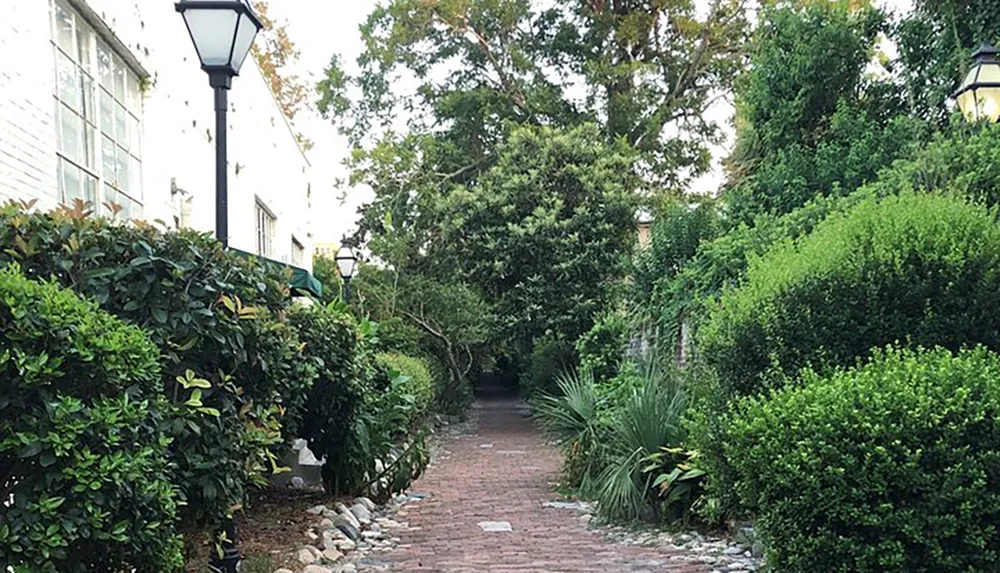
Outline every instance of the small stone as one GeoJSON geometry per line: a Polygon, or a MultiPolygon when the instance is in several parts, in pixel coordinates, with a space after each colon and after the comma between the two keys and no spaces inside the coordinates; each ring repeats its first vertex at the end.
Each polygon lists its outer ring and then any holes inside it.
{"type": "Polygon", "coordinates": [[[307,513],[315,515],[320,515],[329,510],[325,505],[317,505],[307,510],[307,513]]]}
{"type": "Polygon", "coordinates": [[[276,570],[275,569],[274,573],[294,573],[290,570],[285,568],[280,568],[276,570]]]}
{"type": "Polygon", "coordinates": [[[356,528],[349,524],[343,523],[345,524],[338,524],[337,528],[348,537],[351,541],[357,541],[360,537],[360,532],[358,528],[356,528]]]}
{"type": "Polygon", "coordinates": [[[353,540],[349,539],[338,539],[333,542],[335,548],[340,551],[345,553],[352,551],[356,549],[356,544],[353,540]]]}
{"type": "Polygon", "coordinates": [[[293,489],[300,490],[304,488],[305,483],[304,479],[300,476],[293,476],[290,481],[290,484],[293,489]]]}
{"type": "Polygon", "coordinates": [[[378,531],[365,531],[362,533],[362,537],[367,540],[381,539],[382,533],[378,531]]]}
{"type": "Polygon", "coordinates": [[[327,548],[321,553],[324,559],[329,562],[335,562],[344,557],[343,553],[333,547],[327,548]]]}
{"type": "Polygon", "coordinates": [[[512,526],[510,522],[502,521],[485,521],[477,523],[484,532],[508,532],[513,531],[512,526]]]}
{"type": "Polygon", "coordinates": [[[357,517],[352,512],[348,511],[339,514],[333,518],[333,522],[336,526],[340,526],[342,524],[346,524],[351,526],[356,529],[361,530],[361,524],[357,517]]]}
{"type": "Polygon", "coordinates": [[[579,520],[585,525],[590,523],[592,519],[592,515],[588,514],[584,514],[579,517],[579,520]]]}
{"type": "Polygon", "coordinates": [[[376,511],[377,507],[374,502],[370,499],[366,497],[359,497],[354,500],[356,504],[360,503],[360,504],[365,506],[370,512],[376,511]]]}
{"type": "Polygon", "coordinates": [[[310,541],[315,541],[319,539],[319,535],[312,531],[307,531],[306,530],[305,535],[310,541]]]}
{"type": "Polygon", "coordinates": [[[353,563],[344,563],[337,568],[337,573],[351,573],[357,571],[357,566],[353,563]]]}
{"type": "Polygon", "coordinates": [[[322,554],[318,549],[310,545],[308,545],[298,550],[297,557],[300,562],[307,565],[317,562],[322,554]]]}
{"type": "Polygon", "coordinates": [[[743,551],[740,547],[736,546],[730,546],[723,550],[721,554],[729,556],[735,555],[739,555],[743,553],[743,551]]]}
{"type": "Polygon", "coordinates": [[[311,564],[304,569],[303,573],[333,573],[332,569],[318,565],[311,564]]]}
{"type": "Polygon", "coordinates": [[[372,514],[363,504],[359,503],[351,507],[350,511],[362,526],[372,524],[372,514]]]}

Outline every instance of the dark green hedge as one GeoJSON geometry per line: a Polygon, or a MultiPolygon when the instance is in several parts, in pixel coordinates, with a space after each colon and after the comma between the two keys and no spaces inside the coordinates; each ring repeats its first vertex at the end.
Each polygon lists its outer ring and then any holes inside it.
{"type": "Polygon", "coordinates": [[[908,194],[865,200],[846,213],[836,213],[798,242],[787,241],[751,263],[745,282],[724,294],[700,333],[700,349],[707,362],[716,368],[724,385],[734,394],[752,394],[809,364],[818,367],[848,365],[868,355],[870,349],[899,341],[915,345],[939,345],[952,349],[980,343],[994,349],[1000,345],[1000,307],[996,303],[1000,290],[1000,229],[992,211],[958,198],[937,194],[908,194]]]}
{"type": "Polygon", "coordinates": [[[127,325],[57,284],[30,282],[15,265],[0,272],[0,507],[0,564],[13,566],[15,570],[51,573],[115,573],[133,568],[141,572],[173,571],[181,566],[180,542],[174,533],[177,499],[167,471],[167,438],[161,431],[162,390],[157,347],[136,327],[127,325]]]}
{"type": "Polygon", "coordinates": [[[728,425],[723,447],[736,476],[736,488],[746,508],[757,517],[756,525],[766,544],[768,565],[783,573],[826,571],[850,573],[884,572],[915,573],[1000,570],[1000,378],[1000,358],[982,348],[954,356],[947,350],[920,352],[893,350],[875,353],[872,363],[853,371],[840,371],[826,377],[810,372],[803,376],[803,388],[785,388],[772,396],[744,401],[728,425]]]}
{"type": "Polygon", "coordinates": [[[316,377],[311,363],[303,359],[297,334],[282,318],[289,303],[288,278],[281,272],[223,250],[211,236],[190,231],[162,232],[140,221],[128,226],[86,216],[82,209],[32,214],[16,204],[0,207],[0,262],[17,262],[28,277],[54,278],[61,284],[96,300],[103,309],[144,329],[162,353],[163,388],[173,405],[165,424],[172,438],[170,453],[175,482],[180,486],[186,517],[201,519],[227,514],[232,506],[245,503],[247,486],[264,483],[274,464],[277,449],[296,434],[292,423],[282,436],[282,411],[295,410],[316,377]]]}

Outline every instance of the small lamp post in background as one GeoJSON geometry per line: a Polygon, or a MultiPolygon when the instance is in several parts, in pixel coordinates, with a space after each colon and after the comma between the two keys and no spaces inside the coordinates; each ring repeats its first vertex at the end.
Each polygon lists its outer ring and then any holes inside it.
{"type": "Polygon", "coordinates": [[[960,109],[967,119],[971,121],[978,121],[986,119],[995,123],[1000,119],[1000,62],[998,58],[999,50],[989,43],[984,43],[972,54],[973,64],[958,90],[954,94],[960,109]]]}
{"type": "Polygon", "coordinates": [[[344,303],[350,303],[350,282],[354,275],[358,259],[352,248],[345,241],[336,255],[335,259],[340,275],[344,282],[344,303]]]}
{"type": "Polygon", "coordinates": [[[215,93],[216,132],[216,236],[225,249],[228,245],[228,208],[227,131],[226,114],[228,106],[228,91],[231,87],[233,77],[237,76],[262,25],[246,0],[181,0],[174,5],[183,17],[203,69],[209,75],[209,82],[215,93]]]}

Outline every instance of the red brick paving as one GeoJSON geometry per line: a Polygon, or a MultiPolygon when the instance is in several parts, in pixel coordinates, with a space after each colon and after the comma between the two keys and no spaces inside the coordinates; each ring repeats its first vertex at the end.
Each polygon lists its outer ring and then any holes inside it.
{"type": "Polygon", "coordinates": [[[700,573],[710,571],[710,567],[677,559],[678,554],[669,550],[620,545],[605,539],[599,532],[587,529],[576,510],[543,507],[543,502],[559,498],[550,487],[559,475],[560,456],[537,432],[515,400],[495,398],[479,403],[477,428],[466,434],[443,439],[435,462],[410,490],[428,495],[424,500],[407,504],[396,519],[408,523],[411,529],[400,531],[401,545],[392,555],[393,571],[408,572],[475,573],[551,572],[570,573],[595,572],[647,572],[700,573]],[[477,524],[483,521],[509,521],[514,531],[486,533],[477,524]]]}

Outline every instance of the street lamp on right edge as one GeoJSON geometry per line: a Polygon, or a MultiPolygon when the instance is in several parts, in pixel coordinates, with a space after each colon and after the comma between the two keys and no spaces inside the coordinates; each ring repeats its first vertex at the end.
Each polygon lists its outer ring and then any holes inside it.
{"type": "Polygon", "coordinates": [[[989,43],[983,43],[972,55],[973,63],[971,68],[959,88],[954,95],[960,109],[967,119],[971,121],[987,120],[996,123],[1000,117],[1000,62],[998,58],[999,50],[989,43]]]}
{"type": "Polygon", "coordinates": [[[350,303],[350,282],[354,275],[358,259],[352,248],[344,241],[335,258],[340,275],[344,282],[344,302],[350,303]]]}

